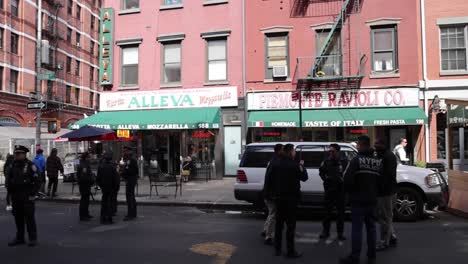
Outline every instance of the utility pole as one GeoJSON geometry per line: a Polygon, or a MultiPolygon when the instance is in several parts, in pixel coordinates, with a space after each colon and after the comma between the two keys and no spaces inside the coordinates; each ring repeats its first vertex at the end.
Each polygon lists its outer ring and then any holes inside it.
{"type": "MultiPolygon", "coordinates": [[[[42,48],[42,0],[38,0],[37,25],[37,32],[36,55],[36,87],[35,91],[37,100],[42,101],[42,92],[41,81],[39,78],[41,71],[41,64],[42,58],[41,54],[42,48]]],[[[35,142],[36,146],[41,145],[41,109],[38,109],[36,113],[36,125],[35,142]]]]}

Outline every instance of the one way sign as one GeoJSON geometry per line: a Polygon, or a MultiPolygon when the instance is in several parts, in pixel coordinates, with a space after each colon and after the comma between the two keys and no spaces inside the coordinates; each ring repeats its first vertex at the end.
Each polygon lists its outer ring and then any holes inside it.
{"type": "Polygon", "coordinates": [[[34,101],[36,102],[31,102],[27,103],[27,109],[30,110],[40,110],[45,108],[46,106],[46,102],[40,101],[34,101]]]}

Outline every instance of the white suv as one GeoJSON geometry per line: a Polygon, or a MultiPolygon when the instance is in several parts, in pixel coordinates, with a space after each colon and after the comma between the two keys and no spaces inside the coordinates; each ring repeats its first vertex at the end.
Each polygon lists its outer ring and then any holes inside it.
{"type": "MultiPolygon", "coordinates": [[[[321,163],[327,156],[328,147],[331,143],[323,142],[270,142],[268,143],[256,143],[247,145],[242,157],[237,175],[237,182],[234,189],[236,199],[250,202],[259,207],[263,207],[263,201],[262,192],[266,167],[273,154],[273,149],[275,144],[280,143],[285,144],[290,143],[296,146],[296,160],[304,160],[304,165],[307,169],[309,177],[308,181],[301,183],[302,200],[301,205],[314,207],[322,206],[324,193],[323,183],[319,175],[319,167],[321,163]]],[[[427,169],[410,166],[399,165],[397,172],[397,181],[398,185],[397,196],[397,202],[395,208],[395,215],[397,219],[404,221],[413,221],[421,218],[425,208],[445,207],[448,197],[448,190],[446,180],[437,172],[427,169]]],[[[341,152],[350,160],[357,155],[357,151],[351,144],[345,143],[338,143],[341,147],[341,152]]]]}

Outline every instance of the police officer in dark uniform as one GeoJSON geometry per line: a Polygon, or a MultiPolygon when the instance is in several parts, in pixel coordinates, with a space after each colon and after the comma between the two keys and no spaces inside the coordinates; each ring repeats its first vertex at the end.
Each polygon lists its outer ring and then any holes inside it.
{"type": "Polygon", "coordinates": [[[331,144],[329,148],[329,157],[323,161],[319,169],[319,174],[323,181],[325,193],[325,199],[324,203],[326,214],[323,224],[323,230],[320,236],[321,239],[327,239],[330,235],[330,231],[331,221],[333,217],[333,209],[336,208],[337,214],[337,219],[336,224],[337,226],[338,240],[343,241],[347,239],[343,236],[344,228],[345,206],[345,201],[343,173],[348,164],[348,160],[341,153],[339,144],[331,144]]]}
{"type": "Polygon", "coordinates": [[[137,184],[138,180],[138,163],[136,159],[132,156],[130,147],[125,146],[123,151],[124,157],[123,156],[124,163],[122,176],[126,182],[126,198],[128,209],[127,214],[124,219],[124,221],[129,221],[134,220],[137,216],[137,206],[135,196],[135,188],[137,184]]]}
{"type": "Polygon", "coordinates": [[[112,215],[113,215],[112,208],[112,196],[116,191],[120,183],[120,178],[117,172],[115,164],[112,161],[112,153],[105,153],[103,161],[99,166],[96,181],[102,191],[101,208],[101,224],[113,224],[112,215]]]}
{"type": "Polygon", "coordinates": [[[345,186],[345,190],[349,195],[351,207],[352,229],[352,252],[348,257],[340,259],[340,264],[356,264],[360,263],[360,255],[362,247],[362,233],[363,225],[366,224],[367,240],[368,251],[367,249],[368,264],[372,264],[376,263],[376,231],[377,209],[377,198],[382,188],[382,182],[383,162],[382,158],[374,155],[373,151],[370,147],[370,140],[368,136],[359,136],[357,145],[358,155],[351,160],[345,172],[344,182],[345,186]]]}
{"type": "Polygon", "coordinates": [[[13,213],[17,230],[16,238],[7,245],[10,247],[25,244],[25,224],[27,229],[29,237],[29,241],[28,246],[33,247],[37,245],[37,231],[34,213],[35,213],[35,206],[34,201],[35,199],[41,184],[38,170],[34,163],[30,161],[26,158],[26,154],[30,150],[23,146],[17,145],[14,152],[15,158],[13,165],[8,176],[8,190],[11,195],[13,209],[13,213]]]}

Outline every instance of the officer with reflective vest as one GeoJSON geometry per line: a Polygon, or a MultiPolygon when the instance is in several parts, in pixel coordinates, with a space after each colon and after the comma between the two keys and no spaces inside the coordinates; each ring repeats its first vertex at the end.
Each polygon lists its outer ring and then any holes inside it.
{"type": "Polygon", "coordinates": [[[29,241],[28,246],[33,247],[37,245],[37,232],[35,218],[35,201],[41,183],[40,181],[39,172],[35,164],[27,159],[25,154],[30,151],[25,147],[17,144],[14,151],[15,159],[8,176],[8,190],[11,195],[12,204],[14,217],[17,230],[16,238],[7,245],[12,246],[16,246],[25,244],[25,225],[28,231],[29,241]]]}

